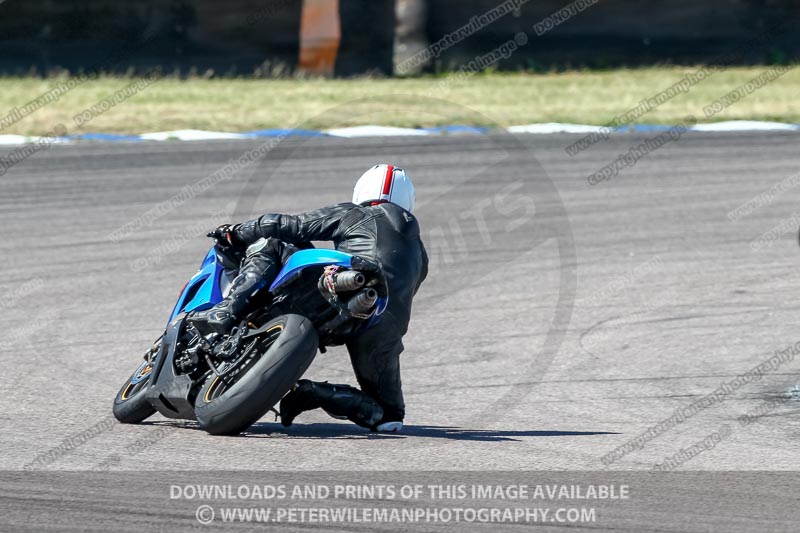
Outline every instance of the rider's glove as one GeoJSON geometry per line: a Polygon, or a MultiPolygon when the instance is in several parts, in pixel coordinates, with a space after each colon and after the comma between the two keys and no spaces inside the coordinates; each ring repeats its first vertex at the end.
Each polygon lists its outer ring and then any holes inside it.
{"type": "Polygon", "coordinates": [[[207,234],[208,237],[213,238],[218,246],[224,249],[232,249],[237,250],[241,248],[242,246],[235,235],[235,227],[228,224],[223,224],[207,234]]]}
{"type": "Polygon", "coordinates": [[[236,238],[234,234],[235,228],[225,223],[206,235],[215,240],[215,248],[218,259],[226,269],[238,269],[244,257],[244,253],[243,246],[236,238]]]}

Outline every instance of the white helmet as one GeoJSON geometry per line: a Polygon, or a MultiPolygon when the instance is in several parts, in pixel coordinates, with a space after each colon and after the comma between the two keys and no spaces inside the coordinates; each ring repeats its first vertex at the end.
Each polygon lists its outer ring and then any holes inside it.
{"type": "Polygon", "coordinates": [[[378,164],[369,169],[360,177],[355,186],[352,201],[353,203],[362,205],[368,202],[382,203],[389,202],[396,204],[410,212],[413,211],[415,200],[415,192],[413,184],[403,169],[392,165],[378,164]]]}

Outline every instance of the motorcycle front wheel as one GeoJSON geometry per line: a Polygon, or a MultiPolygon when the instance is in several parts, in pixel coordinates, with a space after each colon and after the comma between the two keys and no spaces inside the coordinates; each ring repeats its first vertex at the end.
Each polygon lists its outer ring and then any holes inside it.
{"type": "Polygon", "coordinates": [[[151,361],[145,360],[137,369],[121,388],[115,398],[113,406],[113,413],[115,417],[119,422],[131,424],[139,423],[153,415],[156,411],[146,399],[144,394],[146,387],[150,380],[150,376],[153,368],[151,361]]]}

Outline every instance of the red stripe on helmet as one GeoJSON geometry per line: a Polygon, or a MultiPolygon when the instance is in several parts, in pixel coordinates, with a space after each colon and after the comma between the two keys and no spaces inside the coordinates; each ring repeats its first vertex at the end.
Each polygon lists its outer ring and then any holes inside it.
{"type": "Polygon", "coordinates": [[[391,190],[392,182],[394,171],[394,165],[388,165],[383,185],[382,195],[389,196],[391,190]]]}

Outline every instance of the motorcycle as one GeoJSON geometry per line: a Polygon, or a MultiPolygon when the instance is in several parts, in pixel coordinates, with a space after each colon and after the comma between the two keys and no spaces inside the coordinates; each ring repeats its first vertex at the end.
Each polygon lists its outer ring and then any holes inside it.
{"type": "Polygon", "coordinates": [[[113,405],[114,416],[122,423],[140,423],[157,412],[168,418],[196,420],[201,428],[213,435],[235,435],[245,430],[270,411],[306,371],[319,351],[324,353],[328,346],[343,344],[347,337],[378,322],[388,300],[382,271],[376,263],[344,252],[312,248],[299,250],[290,256],[267,291],[263,290],[256,295],[251,312],[226,334],[201,335],[186,319],[190,313],[211,308],[225,297],[237,273],[238,263],[215,248],[209,251],[196,274],[184,285],[163,334],[146,353],[143,361],[118,392],[113,405]]]}

